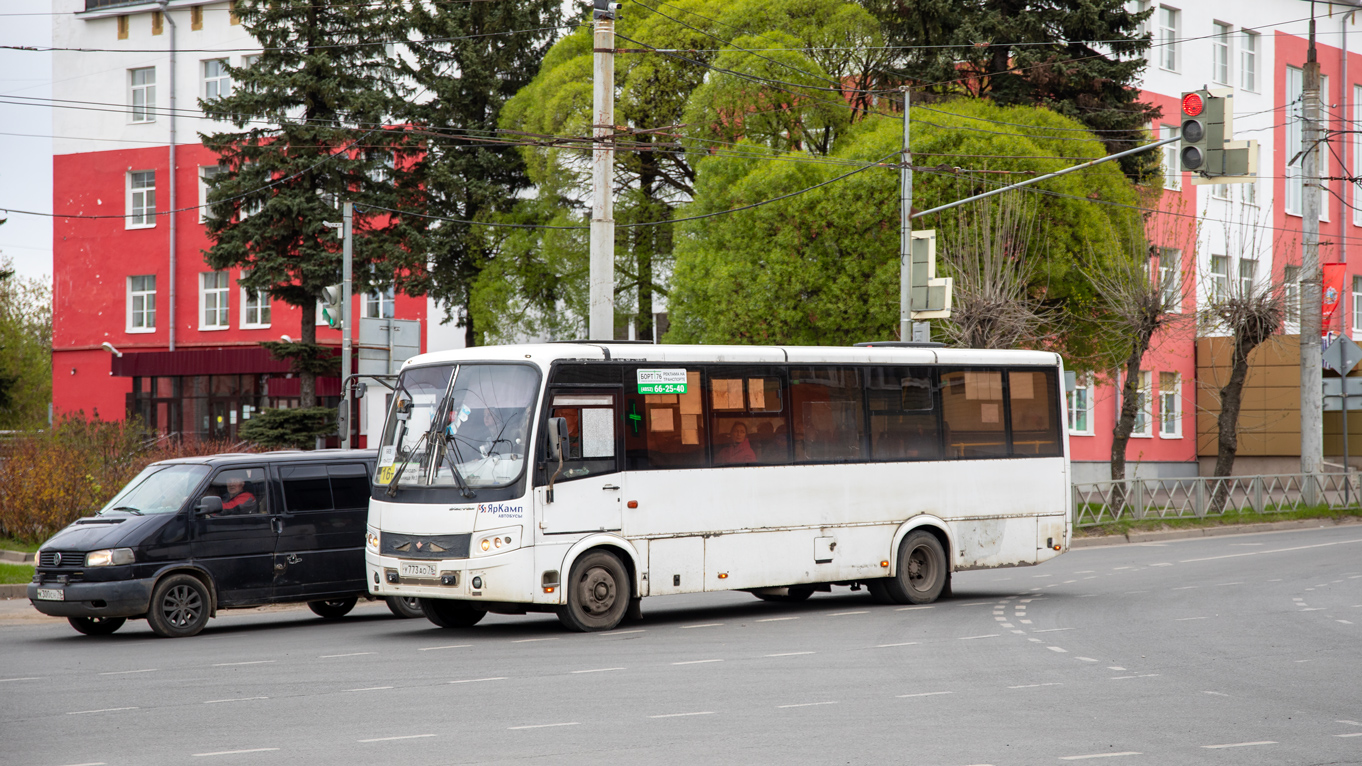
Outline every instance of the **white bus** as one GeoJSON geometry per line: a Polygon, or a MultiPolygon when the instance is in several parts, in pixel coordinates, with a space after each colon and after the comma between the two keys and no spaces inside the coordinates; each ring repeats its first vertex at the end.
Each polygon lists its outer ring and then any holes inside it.
{"type": "Polygon", "coordinates": [[[642,596],[743,589],[766,600],[797,601],[833,585],[864,586],[881,603],[931,603],[948,588],[952,571],[1037,564],[1066,550],[1072,528],[1061,360],[1053,352],[952,350],[920,344],[831,347],[694,346],[581,342],[465,349],[416,356],[404,365],[389,407],[370,505],[366,552],[368,586],[374,595],[418,598],[428,619],[444,627],[471,627],[487,613],[553,612],[573,631],[608,630],[638,613],[642,596]]]}

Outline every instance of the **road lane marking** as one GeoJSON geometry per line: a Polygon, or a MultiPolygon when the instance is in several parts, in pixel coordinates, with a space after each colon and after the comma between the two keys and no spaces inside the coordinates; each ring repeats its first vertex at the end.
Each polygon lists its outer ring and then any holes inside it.
{"type": "Polygon", "coordinates": [[[1357,732],[1353,733],[1338,734],[1333,736],[1345,738],[1358,737],[1362,737],[1362,732],[1357,732]]]}
{"type": "Polygon", "coordinates": [[[438,736],[435,734],[420,734],[416,735],[409,735],[367,739],[356,740],[359,743],[367,743],[391,741],[433,737],[438,736]]]}
{"type": "Polygon", "coordinates": [[[1018,621],[1020,622],[1020,623],[1029,625],[1032,624],[1032,620],[1028,619],[1022,619],[1018,621]]]}
{"type": "Polygon", "coordinates": [[[1160,567],[1173,566],[1172,562],[1162,562],[1148,565],[1151,567],[1160,567]]]}
{"type": "Polygon", "coordinates": [[[860,611],[852,611],[832,613],[827,616],[844,616],[864,614],[868,613],[868,610],[862,610],[860,611]]]}
{"type": "Polygon", "coordinates": [[[794,656],[814,654],[816,652],[810,651],[804,651],[800,652],[781,653],[764,655],[766,657],[779,657],[794,656]]]}
{"type": "Polygon", "coordinates": [[[1072,630],[1075,628],[1057,628],[1055,629],[1043,629],[1035,630],[1032,632],[1039,633],[1058,632],[1072,630]]]}
{"type": "Polygon", "coordinates": [[[623,667],[611,667],[605,668],[589,669],[570,671],[571,674],[580,674],[604,672],[617,671],[627,669],[623,667]]]}
{"type": "Polygon", "coordinates": [[[1225,744],[1200,746],[1204,749],[1220,749],[1278,744],[1276,741],[1256,741],[1252,742],[1248,742],[1225,744]]]}
{"type": "Polygon", "coordinates": [[[119,708],[114,708],[79,711],[73,711],[66,713],[69,715],[76,715],[98,713],[140,709],[137,707],[117,707],[119,708]]]}
{"type": "Polygon", "coordinates": [[[267,664],[277,662],[274,660],[262,660],[260,661],[251,661],[213,664],[212,667],[239,666],[261,664],[267,664]]]}
{"type": "Polygon", "coordinates": [[[1067,653],[1067,650],[1060,647],[1054,646],[1048,646],[1047,649],[1060,653],[1067,653]]]}
{"type": "Polygon", "coordinates": [[[1245,584],[1244,582],[1241,581],[1237,582],[1232,582],[1215,584],[1213,585],[1217,587],[1222,586],[1229,586],[1245,584]]]}
{"type": "Polygon", "coordinates": [[[1096,662],[1099,660],[1092,658],[1081,656],[1076,656],[1075,659],[1086,662],[1096,662]]]}
{"type": "Polygon", "coordinates": [[[1209,616],[1201,616],[1197,617],[1193,617],[1177,618],[1173,621],[1189,621],[1196,620],[1209,619],[1209,616]]]}
{"type": "Polygon", "coordinates": [[[261,696],[256,697],[240,698],[225,699],[205,701],[203,704],[212,704],[241,701],[265,700],[269,697],[261,696]]]}
{"type": "Polygon", "coordinates": [[[1095,572],[1095,570],[1082,570],[1074,572],[1074,574],[1091,574],[1095,572]]]}
{"type": "Polygon", "coordinates": [[[338,658],[371,655],[375,652],[358,652],[356,653],[352,653],[328,655],[319,656],[319,658],[338,658]]]}
{"type": "Polygon", "coordinates": [[[1001,622],[1001,627],[1011,629],[1015,627],[1012,623],[1004,622],[1002,624],[1001,622]]]}
{"type": "Polygon", "coordinates": [[[783,621],[796,620],[800,618],[793,616],[791,617],[787,617],[765,618],[756,620],[756,622],[768,622],[783,621]]]}
{"type": "Polygon", "coordinates": [[[1351,625],[1355,623],[1353,623],[1347,620],[1339,619],[1335,621],[1344,624],[1351,625]]]}
{"type": "Polygon", "coordinates": [[[1289,552],[1362,542],[1362,538],[1352,540],[1338,541],[1320,544],[1284,548],[1261,551],[1256,551],[1210,557],[1183,560],[1179,563],[1189,563],[1266,554],[1281,552],[1289,552]]]}
{"type": "Polygon", "coordinates": [[[781,705],[777,706],[778,709],[791,708],[798,708],[802,707],[838,704],[838,701],[827,701],[823,702],[804,703],[781,705]]]}
{"type": "Polygon", "coordinates": [[[984,635],[980,635],[964,637],[960,637],[959,641],[960,640],[971,640],[992,637],[996,637],[1001,634],[986,634],[984,635]]]}
{"type": "Polygon", "coordinates": [[[91,762],[90,763],[74,764],[70,764],[66,766],[107,766],[106,762],[91,762]]]}
{"type": "Polygon", "coordinates": [[[1356,721],[1348,720],[1337,720],[1336,722],[1338,723],[1357,726],[1362,726],[1362,724],[1356,721]]]}
{"type": "Polygon", "coordinates": [[[934,607],[929,605],[927,606],[916,606],[904,607],[895,609],[895,611],[909,611],[913,610],[930,609],[934,607]]]}
{"type": "Polygon", "coordinates": [[[380,690],[387,690],[395,688],[391,686],[382,686],[380,687],[370,687],[342,690],[348,692],[358,692],[380,690]]]}
{"type": "Polygon", "coordinates": [[[670,663],[673,665],[685,665],[700,664],[722,662],[724,659],[701,659],[703,660],[681,661],[670,663]]]}
{"type": "Polygon", "coordinates": [[[1024,685],[1009,686],[1008,689],[1013,689],[1036,688],[1042,687],[1062,685],[1062,683],[1056,682],[1049,682],[1047,683],[1043,683],[1024,685]]]}
{"type": "Polygon", "coordinates": [[[248,749],[221,751],[193,754],[192,757],[205,757],[225,755],[241,754],[261,752],[267,752],[278,751],[280,748],[256,748],[252,749],[248,749]]]}
{"type": "Polygon", "coordinates": [[[1126,668],[1119,666],[1108,666],[1107,669],[1115,671],[1125,671],[1126,668]]]}
{"type": "Polygon", "coordinates": [[[567,722],[563,723],[556,723],[533,725],[529,725],[508,727],[508,730],[520,730],[570,726],[580,725],[580,722],[567,722]]]}
{"type": "Polygon", "coordinates": [[[1171,589],[1176,591],[1179,590],[1196,589],[1201,586],[1191,585],[1189,586],[1183,586],[1171,589]]]}
{"type": "MultiPolygon", "coordinates": [[[[1025,631],[1023,630],[1014,629],[1010,632],[1017,634],[1025,635],[1025,631]]],[[[1024,623],[1029,624],[1030,621],[1021,621],[1024,623]]]]}
{"type": "Polygon", "coordinates": [[[99,675],[106,676],[112,675],[131,674],[150,672],[155,672],[157,669],[141,669],[137,670],[131,670],[121,671],[105,672],[99,673],[99,675]]]}
{"type": "Polygon", "coordinates": [[[1077,580],[1067,580],[1062,583],[1063,584],[1071,584],[1077,582],[1077,580]]]}
{"type": "Polygon", "coordinates": [[[1103,753],[1098,754],[1078,755],[1061,757],[1060,760],[1080,760],[1098,758],[1117,757],[1126,756],[1141,755],[1141,752],[1131,751],[1123,751],[1125,752],[1103,753]]]}
{"type": "Polygon", "coordinates": [[[461,645],[447,645],[428,647],[418,648],[418,651],[428,651],[470,647],[472,645],[466,644],[461,645]]]}
{"type": "Polygon", "coordinates": [[[876,648],[884,648],[904,646],[915,645],[919,642],[903,642],[901,643],[894,643],[877,645],[876,648]]]}
{"type": "Polygon", "coordinates": [[[617,631],[613,631],[599,635],[598,637],[603,638],[629,634],[646,632],[646,629],[631,629],[633,630],[617,631]]]}
{"type": "Polygon", "coordinates": [[[1155,677],[1161,674],[1139,674],[1137,675],[1132,675],[1116,677],[1112,677],[1111,681],[1112,680],[1122,680],[1134,678],[1155,677]]]}
{"type": "Polygon", "coordinates": [[[681,629],[687,629],[702,628],[722,626],[722,623],[706,623],[704,624],[697,624],[693,625],[681,626],[681,629]]]}
{"type": "Polygon", "coordinates": [[[695,716],[710,715],[715,713],[712,711],[700,711],[698,712],[678,713],[654,715],[648,717],[655,719],[695,716]]]}
{"type": "Polygon", "coordinates": [[[469,683],[486,682],[503,680],[507,680],[507,677],[487,677],[489,678],[468,679],[448,681],[449,684],[458,684],[469,683]]]}
{"type": "Polygon", "coordinates": [[[900,695],[896,695],[897,698],[910,698],[934,696],[940,695],[953,694],[953,691],[938,691],[936,692],[931,692],[908,694],[900,695]]]}
{"type": "Polygon", "coordinates": [[[1231,695],[1224,693],[1213,691],[1205,691],[1202,693],[1210,695],[1228,697],[1231,695]]]}
{"type": "Polygon", "coordinates": [[[545,637],[541,638],[534,638],[514,640],[510,643],[519,643],[538,642],[558,640],[558,637],[545,637]]]}
{"type": "Polygon", "coordinates": [[[992,605],[993,602],[970,602],[972,603],[963,604],[959,606],[966,606],[964,607],[973,606],[988,605],[992,605]]]}

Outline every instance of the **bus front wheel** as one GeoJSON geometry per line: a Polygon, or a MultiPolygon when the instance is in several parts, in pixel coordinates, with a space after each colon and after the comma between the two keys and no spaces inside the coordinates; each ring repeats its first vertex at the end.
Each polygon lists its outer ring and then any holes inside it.
{"type": "Polygon", "coordinates": [[[558,609],[558,616],[563,625],[572,631],[585,632],[611,630],[621,622],[629,608],[632,595],[630,582],[624,566],[617,557],[604,551],[597,550],[587,553],[574,562],[566,588],[567,603],[558,609]]]}
{"type": "Polygon", "coordinates": [[[442,628],[462,628],[471,627],[480,621],[486,614],[485,610],[478,609],[462,601],[443,599],[433,599],[421,598],[420,602],[422,611],[429,621],[442,628]]]}
{"type": "Polygon", "coordinates": [[[924,530],[915,530],[906,536],[899,546],[897,573],[893,576],[879,581],[871,586],[871,594],[877,597],[886,596],[890,602],[900,604],[922,604],[934,602],[942,593],[946,585],[948,570],[946,555],[939,540],[932,534],[924,530]]]}

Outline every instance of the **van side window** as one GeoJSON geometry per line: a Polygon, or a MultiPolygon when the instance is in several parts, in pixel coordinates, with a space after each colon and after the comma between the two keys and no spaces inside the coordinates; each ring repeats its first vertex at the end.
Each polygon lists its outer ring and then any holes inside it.
{"type": "Polygon", "coordinates": [[[332,501],[331,488],[326,465],[322,464],[283,466],[279,469],[283,487],[286,507],[289,512],[303,512],[329,510],[335,507],[332,501]]]}
{"type": "Polygon", "coordinates": [[[1008,375],[1012,438],[1012,454],[1018,456],[1056,457],[1062,455],[1056,412],[1057,390],[1057,376],[1053,370],[1009,370],[1008,375]]]}
{"type": "Polygon", "coordinates": [[[853,462],[864,459],[865,430],[861,373],[856,368],[813,367],[795,368],[790,370],[790,395],[793,419],[793,433],[795,461],[801,463],[853,462]]]}
{"type": "Polygon", "coordinates": [[[938,434],[938,409],[935,405],[932,371],[928,368],[877,368],[867,369],[867,395],[870,414],[870,428],[872,444],[872,458],[877,461],[928,460],[941,459],[941,449],[938,434]]]}
{"type": "Polygon", "coordinates": [[[354,509],[367,508],[370,495],[368,474],[364,464],[354,463],[350,464],[336,464],[327,466],[335,509],[354,509]]]}
{"type": "Polygon", "coordinates": [[[710,438],[713,466],[789,464],[790,456],[784,376],[780,370],[764,368],[710,368],[707,390],[707,400],[711,410],[712,424],[710,438]]]}
{"type": "Polygon", "coordinates": [[[264,468],[231,468],[220,471],[212,480],[208,489],[202,497],[216,496],[222,499],[223,507],[221,516],[235,516],[268,513],[267,495],[268,495],[264,468]]]}
{"type": "Polygon", "coordinates": [[[999,370],[956,370],[941,371],[941,398],[944,421],[947,458],[954,459],[1004,457],[1008,455],[1003,389],[1003,372],[999,370]]]}

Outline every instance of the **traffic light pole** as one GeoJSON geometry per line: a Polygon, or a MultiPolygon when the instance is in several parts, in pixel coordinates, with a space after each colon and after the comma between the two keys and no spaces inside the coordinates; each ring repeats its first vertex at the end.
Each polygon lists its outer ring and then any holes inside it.
{"type": "MultiPolygon", "coordinates": [[[[346,382],[351,372],[352,338],[351,299],[353,268],[353,244],[352,240],[353,218],[353,202],[343,202],[342,236],[343,240],[343,266],[341,318],[342,326],[342,383],[346,382]]],[[[349,386],[343,385],[341,393],[341,407],[344,417],[339,418],[340,447],[347,450],[350,446],[351,427],[350,423],[351,405],[349,386]]]]}
{"type": "MultiPolygon", "coordinates": [[[[1300,314],[1300,375],[1301,415],[1300,472],[1311,476],[1323,468],[1323,448],[1321,314],[1321,269],[1319,259],[1319,230],[1321,194],[1319,177],[1320,127],[1320,66],[1316,58],[1315,39],[1315,23],[1312,17],[1309,29],[1309,49],[1303,73],[1303,84],[1302,229],[1302,258],[1300,276],[1302,307],[1300,314]]],[[[1306,502],[1314,502],[1314,482],[1306,480],[1306,502]]]]}

